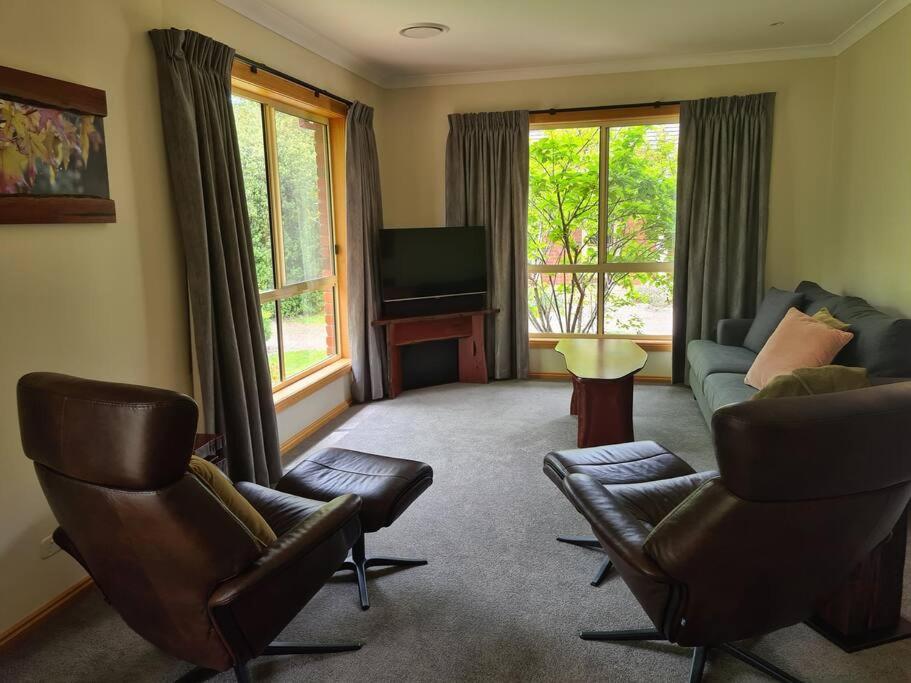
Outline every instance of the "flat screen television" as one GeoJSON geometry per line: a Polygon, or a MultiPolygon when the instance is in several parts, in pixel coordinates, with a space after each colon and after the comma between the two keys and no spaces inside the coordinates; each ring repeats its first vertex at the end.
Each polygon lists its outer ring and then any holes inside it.
{"type": "Polygon", "coordinates": [[[480,309],[485,307],[487,296],[487,240],[485,227],[464,227],[388,228],[380,231],[380,273],[384,315],[390,316],[418,315],[480,309]]]}

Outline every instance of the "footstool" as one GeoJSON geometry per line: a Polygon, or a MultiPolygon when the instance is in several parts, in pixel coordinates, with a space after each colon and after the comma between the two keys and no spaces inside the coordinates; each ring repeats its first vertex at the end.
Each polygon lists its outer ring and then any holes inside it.
{"type": "MultiPolygon", "coordinates": [[[[633,484],[679,477],[695,474],[695,470],[677,456],[654,441],[641,441],[619,444],[554,451],[547,454],[544,459],[543,471],[566,496],[562,480],[571,473],[580,472],[595,478],[604,486],[633,484]]],[[[558,541],[582,547],[602,549],[599,541],[595,537],[581,536],[557,536],[558,541]]],[[[604,558],[592,582],[591,586],[600,586],[612,565],[610,558],[604,558]]]]}
{"type": "Polygon", "coordinates": [[[357,494],[362,500],[360,515],[362,532],[352,549],[350,558],[339,569],[354,571],[357,580],[361,607],[365,610],[369,608],[369,598],[366,583],[366,569],[370,567],[390,566],[407,567],[425,565],[428,561],[385,557],[366,558],[364,534],[377,531],[392,524],[433,482],[433,470],[428,464],[416,461],[389,457],[340,448],[325,448],[310,456],[285,474],[276,486],[276,490],[317,501],[328,501],[343,494],[357,494]]]}

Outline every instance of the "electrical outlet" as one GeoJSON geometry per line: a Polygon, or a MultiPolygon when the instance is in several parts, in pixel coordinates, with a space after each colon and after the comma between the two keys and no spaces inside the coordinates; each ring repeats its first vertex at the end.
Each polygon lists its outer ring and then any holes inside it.
{"type": "Polygon", "coordinates": [[[49,558],[61,550],[61,549],[54,541],[52,536],[48,536],[41,540],[40,549],[40,555],[41,559],[47,559],[49,558]]]}

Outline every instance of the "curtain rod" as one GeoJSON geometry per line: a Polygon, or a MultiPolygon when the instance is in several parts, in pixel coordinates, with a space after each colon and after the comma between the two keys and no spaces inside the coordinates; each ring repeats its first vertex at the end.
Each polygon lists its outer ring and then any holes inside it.
{"type": "Polygon", "coordinates": [[[571,112],[621,109],[643,107],[651,107],[658,108],[665,106],[679,105],[681,101],[656,101],[654,102],[623,104],[594,106],[567,108],[555,108],[535,110],[530,111],[529,114],[551,114],[571,112]]]}
{"type": "Polygon", "coordinates": [[[318,87],[292,76],[249,58],[236,54],[235,58],[249,65],[254,74],[258,69],[267,72],[296,84],[312,91],[316,97],[325,96],[344,104],[350,107],[353,102],[324,89],[318,87]]]}

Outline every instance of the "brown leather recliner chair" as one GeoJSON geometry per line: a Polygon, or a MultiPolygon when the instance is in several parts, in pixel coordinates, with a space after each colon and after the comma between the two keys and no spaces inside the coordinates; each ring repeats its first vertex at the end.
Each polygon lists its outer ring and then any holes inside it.
{"type": "Polygon", "coordinates": [[[795,680],[773,665],[730,644],[805,621],[889,535],[911,499],[911,382],[818,396],[752,401],[726,407],[714,414],[713,427],[720,476],[706,480],[698,475],[606,488],[586,474],[571,474],[565,479],[566,493],[586,517],[612,562],[655,626],[654,630],[582,632],[582,639],[612,641],[663,640],[695,648],[690,681],[700,681],[708,652],[716,647],[781,680],[795,680]]]}
{"type": "Polygon", "coordinates": [[[259,510],[279,538],[265,549],[199,479],[187,472],[197,421],[197,406],[191,398],[171,391],[88,380],[48,373],[25,375],[18,384],[20,430],[25,454],[34,461],[40,483],[60,527],[54,538],[86,568],[108,600],[133,630],[169,654],[203,667],[220,671],[233,668],[239,681],[249,680],[246,662],[260,655],[334,652],[358,649],[360,645],[311,646],[271,642],[341,565],[360,532],[358,517],[361,501],[357,496],[343,495],[315,509],[311,502],[246,482],[237,488],[259,510]]]}

